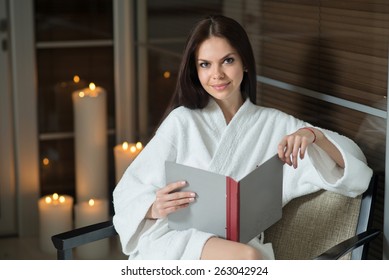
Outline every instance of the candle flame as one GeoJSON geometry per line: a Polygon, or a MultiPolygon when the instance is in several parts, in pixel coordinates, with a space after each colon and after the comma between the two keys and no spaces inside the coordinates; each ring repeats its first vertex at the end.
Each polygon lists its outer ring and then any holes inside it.
{"type": "Polygon", "coordinates": [[[139,150],[141,150],[143,147],[141,142],[137,142],[136,144],[136,148],[139,150]]]}
{"type": "Polygon", "coordinates": [[[83,98],[85,95],[85,93],[83,92],[79,92],[79,97],[83,98]]]}
{"type": "Polygon", "coordinates": [[[96,202],[92,199],[91,198],[88,202],[89,206],[93,206],[95,203],[96,202]]]}
{"type": "Polygon", "coordinates": [[[42,161],[43,165],[47,166],[47,164],[48,166],[50,162],[48,158],[44,158],[42,161]]]}
{"type": "Polygon", "coordinates": [[[128,146],[128,142],[123,142],[122,146],[123,150],[127,150],[129,145],[128,146]]]}
{"type": "Polygon", "coordinates": [[[46,204],[58,205],[61,204],[65,203],[66,199],[65,196],[61,195],[61,196],[56,193],[51,194],[53,195],[48,195],[44,197],[44,200],[46,204]]]}
{"type": "Polygon", "coordinates": [[[169,79],[171,75],[170,71],[166,71],[163,73],[163,77],[166,79],[169,79]]]}
{"type": "Polygon", "coordinates": [[[89,85],[89,89],[93,91],[93,89],[94,91],[96,87],[94,83],[90,83],[89,85]]]}
{"type": "Polygon", "coordinates": [[[75,83],[79,83],[80,79],[81,78],[77,75],[76,74],[73,78],[73,80],[75,83]]]}
{"type": "Polygon", "coordinates": [[[137,149],[135,146],[131,146],[130,151],[131,153],[135,153],[137,149]]]}

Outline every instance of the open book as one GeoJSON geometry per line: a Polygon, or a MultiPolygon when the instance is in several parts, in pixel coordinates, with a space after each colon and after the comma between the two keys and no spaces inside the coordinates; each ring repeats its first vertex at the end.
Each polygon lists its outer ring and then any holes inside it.
{"type": "Polygon", "coordinates": [[[283,162],[275,155],[237,182],[230,177],[172,162],[165,162],[167,183],[185,180],[189,184],[181,191],[192,191],[197,194],[195,202],[191,203],[189,207],[176,211],[168,216],[168,221],[170,228],[181,230],[192,228],[215,234],[225,239],[246,243],[279,220],[282,215],[282,193],[283,171],[283,162]]]}

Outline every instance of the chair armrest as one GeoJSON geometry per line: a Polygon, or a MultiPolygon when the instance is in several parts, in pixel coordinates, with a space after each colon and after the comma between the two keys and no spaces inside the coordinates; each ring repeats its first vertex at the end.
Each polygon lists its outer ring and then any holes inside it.
{"type": "Polygon", "coordinates": [[[328,250],[317,257],[316,256],[315,260],[336,260],[340,258],[351,251],[369,242],[378,236],[381,232],[380,230],[374,229],[370,229],[370,230],[363,232],[344,241],[334,246],[328,250]]]}
{"type": "Polygon", "coordinates": [[[57,250],[57,259],[63,260],[72,259],[72,249],[76,247],[90,243],[96,241],[117,235],[117,233],[113,225],[112,221],[107,221],[79,228],[59,234],[52,236],[52,241],[54,245],[57,250]]]}

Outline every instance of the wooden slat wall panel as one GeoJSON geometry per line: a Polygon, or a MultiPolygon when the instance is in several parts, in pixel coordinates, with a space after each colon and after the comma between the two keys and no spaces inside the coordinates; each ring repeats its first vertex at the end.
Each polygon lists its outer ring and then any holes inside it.
{"type": "Polygon", "coordinates": [[[260,86],[260,92],[262,103],[264,106],[276,108],[316,125],[329,129],[337,131],[353,139],[355,139],[360,129],[361,125],[366,118],[366,114],[345,108],[340,106],[327,103],[310,97],[302,96],[296,93],[277,88],[267,85],[260,86]]]}
{"type": "Polygon", "coordinates": [[[384,0],[376,1],[378,0],[370,0],[366,1],[362,0],[344,0],[340,1],[336,0],[321,0],[323,1],[319,1],[321,6],[322,6],[341,9],[346,10],[353,10],[370,12],[381,13],[385,13],[385,14],[389,13],[389,8],[388,3],[384,0]]]}
{"type": "Polygon", "coordinates": [[[377,10],[377,6],[385,6],[384,2],[377,3],[368,1],[346,1],[348,5],[339,4],[335,1],[314,1],[309,6],[307,1],[262,1],[261,14],[262,45],[258,68],[261,75],[326,93],[332,95],[371,106],[379,106],[383,96],[386,96],[387,78],[387,55],[389,36],[389,13],[385,13],[385,8],[377,10]]]}

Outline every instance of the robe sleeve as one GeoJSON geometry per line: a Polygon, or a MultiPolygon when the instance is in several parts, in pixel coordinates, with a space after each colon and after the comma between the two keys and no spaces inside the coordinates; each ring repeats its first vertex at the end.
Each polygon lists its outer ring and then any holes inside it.
{"type": "MultiPolygon", "coordinates": [[[[304,159],[299,161],[299,167],[296,169],[285,164],[284,166],[283,203],[284,205],[296,197],[302,196],[323,189],[338,193],[346,196],[355,197],[361,194],[367,189],[373,173],[367,164],[366,158],[361,150],[355,142],[350,139],[335,132],[321,128],[315,127],[323,132],[327,139],[337,147],[341,154],[345,163],[345,168],[340,168],[330,156],[316,144],[309,145],[307,149],[307,153],[304,159]]],[[[289,120],[283,124],[287,125],[286,132],[289,134],[294,132],[300,128],[313,125],[289,116],[284,118],[289,120]]]]}
{"type": "Polygon", "coordinates": [[[330,158],[328,154],[324,152],[321,148],[314,144],[308,147],[308,153],[312,163],[322,181],[324,182],[324,188],[348,196],[354,197],[364,192],[368,186],[373,173],[367,164],[366,158],[360,148],[350,139],[335,132],[323,129],[321,129],[329,141],[331,141],[338,149],[341,153],[345,164],[345,168],[341,168],[330,158]]]}
{"type": "Polygon", "coordinates": [[[113,195],[114,210],[113,223],[119,235],[123,252],[128,255],[132,254],[139,244],[139,240],[143,233],[155,223],[159,221],[149,220],[145,219],[145,215],[152,204],[155,200],[157,190],[165,185],[165,161],[175,161],[176,155],[176,148],[174,142],[174,132],[177,128],[172,119],[168,117],[158,130],[156,134],[149,142],[142,151],[128,168],[114,190],[113,195]]]}

